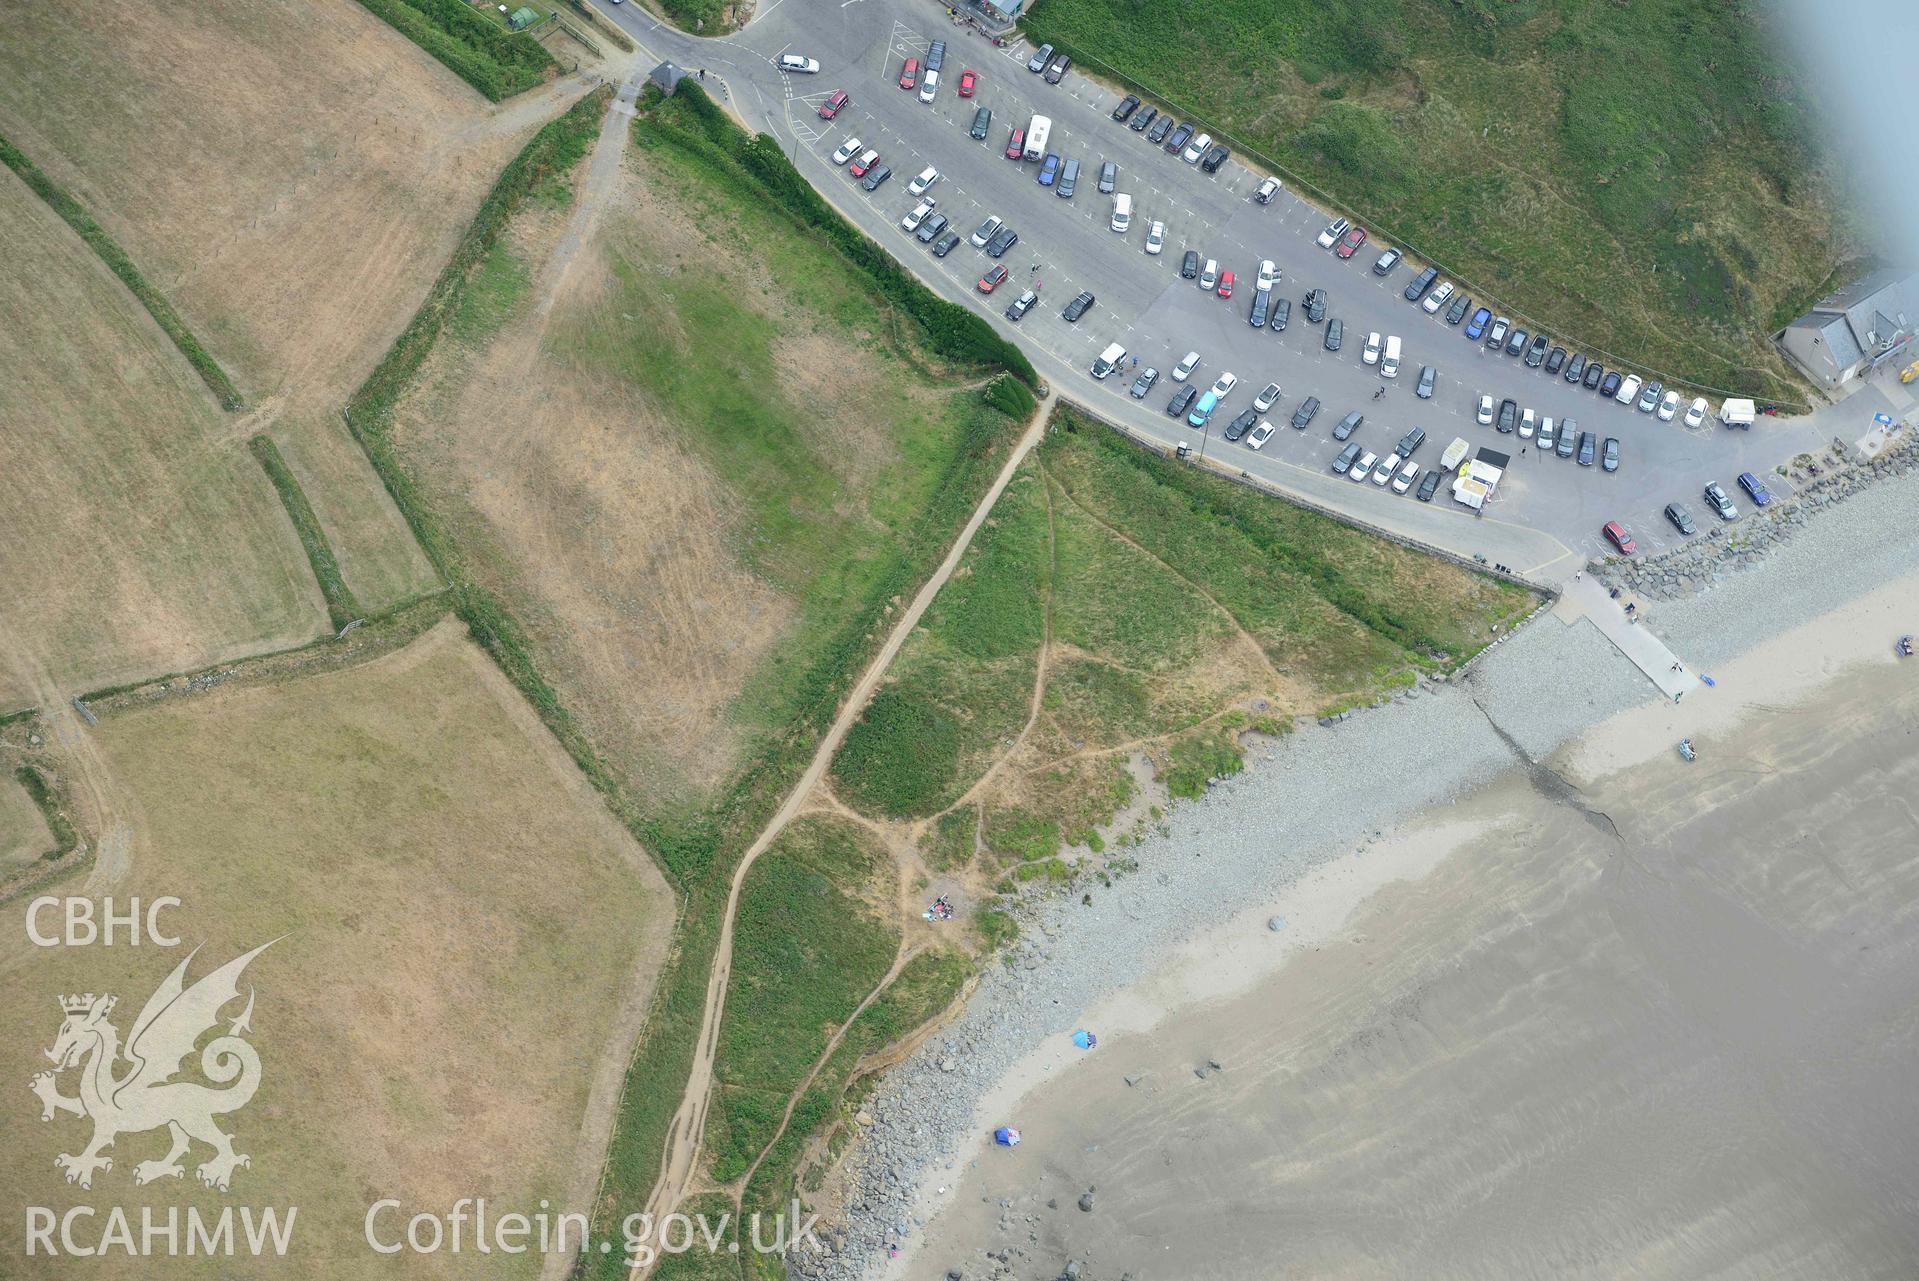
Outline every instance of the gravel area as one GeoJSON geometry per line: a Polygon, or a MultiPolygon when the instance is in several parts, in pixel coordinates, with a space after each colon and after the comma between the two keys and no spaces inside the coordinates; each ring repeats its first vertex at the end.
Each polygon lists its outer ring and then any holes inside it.
{"type": "MultiPolygon", "coordinates": [[[[1536,760],[1596,722],[1654,695],[1646,679],[1588,624],[1567,626],[1549,612],[1483,658],[1458,685],[1435,685],[1329,728],[1310,725],[1252,756],[1246,773],[1215,786],[1204,799],[1171,811],[1166,836],[1150,836],[1133,852],[1140,870],[1109,888],[1083,886],[1034,906],[1019,944],[990,970],[957,1022],[889,1074],[866,1107],[873,1121],[852,1159],[853,1187],[847,1218],[828,1232],[830,1254],[792,1259],[792,1274],[820,1281],[854,1281],[885,1262],[888,1245],[911,1239],[920,1177],[978,1139],[972,1128],[975,1106],[994,1081],[1044,1039],[1070,1032],[1078,1012],[1112,990],[1138,979],[1171,947],[1280,892],[1300,876],[1433,803],[1462,795],[1518,764],[1512,743],[1536,760]]],[[[1919,562],[1919,473],[1875,486],[1824,510],[1754,570],[1731,576],[1704,595],[1659,604],[1647,622],[1699,671],[1872,590],[1919,562]]]]}

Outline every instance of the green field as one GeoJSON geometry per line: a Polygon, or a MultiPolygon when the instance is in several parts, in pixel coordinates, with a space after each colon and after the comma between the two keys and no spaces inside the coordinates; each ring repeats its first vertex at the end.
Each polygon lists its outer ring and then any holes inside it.
{"type": "Polygon", "coordinates": [[[1096,74],[1104,64],[1241,149],[1254,148],[1322,192],[1382,239],[1430,256],[1493,306],[1605,357],[1697,383],[1788,399],[1796,394],[1765,336],[1803,309],[1851,252],[1802,90],[1772,51],[1767,15],[1755,4],[1692,0],[1615,3],[1610,0],[1178,0],[1146,7],[1135,0],[1043,0],[1026,24],[1031,39],[1064,45],[1096,74]]]}

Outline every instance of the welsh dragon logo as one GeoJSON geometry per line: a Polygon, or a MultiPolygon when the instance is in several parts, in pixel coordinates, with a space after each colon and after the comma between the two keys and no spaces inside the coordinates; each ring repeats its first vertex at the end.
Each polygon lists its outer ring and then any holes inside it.
{"type": "Polygon", "coordinates": [[[254,994],[249,987],[245,1010],[199,1052],[200,1071],[222,1089],[174,1078],[203,1035],[216,1028],[222,1008],[239,997],[238,977],[270,942],[240,956],[188,986],[184,982],[191,954],[158,986],[134,1022],[123,1050],[118,1029],[109,1019],[118,998],[90,993],[59,998],[65,1018],[55,1043],[45,1054],[55,1067],[34,1077],[30,1087],[43,1103],[43,1122],[62,1112],[93,1119],[93,1137],[80,1154],[59,1154],[54,1161],[69,1182],[90,1189],[95,1171],[111,1171],[114,1161],[103,1153],[121,1135],[167,1127],[172,1145],[162,1159],[140,1161],[134,1168],[135,1184],[185,1175],[181,1160],[195,1140],[213,1148],[213,1155],[195,1169],[198,1179],[210,1188],[227,1191],[235,1168],[251,1165],[249,1157],[234,1150],[232,1137],[216,1125],[213,1118],[242,1109],[256,1093],[261,1073],[259,1055],[242,1034],[250,1030],[254,994]],[[76,1067],[80,1073],[77,1098],[59,1093],[58,1075],[76,1067]]]}

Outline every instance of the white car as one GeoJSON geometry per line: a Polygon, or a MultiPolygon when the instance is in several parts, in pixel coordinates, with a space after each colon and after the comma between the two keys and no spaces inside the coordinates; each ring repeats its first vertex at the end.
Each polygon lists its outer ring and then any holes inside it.
{"type": "Polygon", "coordinates": [[[1256,289],[1269,289],[1275,286],[1280,278],[1280,272],[1274,260],[1261,260],[1258,268],[1256,289]]]}
{"type": "Polygon", "coordinates": [[[1424,311],[1429,314],[1436,314],[1442,306],[1446,304],[1455,291],[1455,285],[1449,281],[1442,283],[1428,295],[1421,305],[1424,311]]]}
{"type": "Polygon", "coordinates": [[[929,70],[924,72],[918,94],[919,101],[924,104],[929,104],[934,101],[938,86],[939,78],[939,71],[929,70]]]}
{"type": "Polygon", "coordinates": [[[1703,396],[1693,400],[1687,410],[1684,417],[1684,425],[1689,428],[1695,428],[1702,425],[1707,412],[1707,400],[1703,396]]]}
{"type": "Polygon", "coordinates": [[[1642,384],[1641,378],[1637,374],[1627,376],[1623,381],[1615,396],[1615,400],[1619,403],[1631,406],[1636,398],[1642,384]]]}
{"type": "Polygon", "coordinates": [[[1537,418],[1533,409],[1526,408],[1522,410],[1518,429],[1518,433],[1521,439],[1532,439],[1537,429],[1537,418]]]}
{"type": "Polygon", "coordinates": [[[1342,217],[1334,219],[1316,238],[1316,242],[1320,248],[1330,249],[1350,229],[1350,223],[1348,219],[1342,217]]]}
{"type": "Polygon", "coordinates": [[[1249,435],[1247,439],[1247,446],[1254,450],[1260,450],[1274,432],[1274,427],[1270,421],[1262,421],[1249,435]]]}
{"type": "Polygon", "coordinates": [[[831,159],[836,166],[844,165],[854,156],[860,153],[865,145],[856,137],[848,137],[834,152],[831,159]]]}
{"type": "Polygon", "coordinates": [[[903,230],[912,231],[916,230],[925,219],[933,210],[936,204],[935,200],[928,198],[922,200],[900,220],[900,225],[903,230]]]}
{"type": "Polygon", "coordinates": [[[1491,426],[1494,420],[1495,408],[1493,398],[1487,394],[1482,394],[1479,401],[1476,417],[1478,424],[1484,426],[1491,426]]]}
{"type": "Polygon", "coordinates": [[[1182,154],[1182,158],[1186,163],[1195,164],[1201,159],[1210,148],[1212,144],[1212,140],[1209,134],[1200,133],[1191,140],[1187,148],[1182,154]]]}
{"type": "Polygon", "coordinates": [[[1660,402],[1657,411],[1657,418],[1661,421],[1671,421],[1678,411],[1680,400],[1677,391],[1667,391],[1660,402]]]}
{"type": "Polygon", "coordinates": [[[1377,461],[1377,455],[1371,452],[1366,452],[1361,457],[1349,470],[1348,477],[1356,483],[1361,482],[1367,479],[1377,461]]]}
{"type": "Polygon", "coordinates": [[[819,61],[797,54],[789,54],[780,55],[777,65],[781,71],[805,74],[815,74],[820,71],[819,61]]]}
{"type": "Polygon", "coordinates": [[[1155,221],[1150,224],[1145,246],[1145,250],[1148,255],[1157,256],[1162,252],[1165,241],[1165,225],[1163,221],[1155,221]]]}
{"type": "Polygon", "coordinates": [[[1283,188],[1281,182],[1275,178],[1269,177],[1261,181],[1254,195],[1254,200],[1263,205],[1269,204],[1283,188]]]}
{"type": "Polygon", "coordinates": [[[1372,332],[1368,335],[1362,355],[1362,360],[1365,365],[1370,366],[1376,365],[1380,358],[1382,343],[1381,335],[1377,332],[1372,332]]]}
{"type": "Polygon", "coordinates": [[[1223,401],[1237,385],[1237,376],[1230,372],[1224,372],[1217,379],[1211,390],[1216,398],[1223,401]]]}
{"type": "Polygon", "coordinates": [[[970,237],[970,243],[975,247],[984,248],[1005,224],[1000,216],[994,215],[988,217],[970,237]]]}
{"type": "Polygon", "coordinates": [[[1266,385],[1253,402],[1253,407],[1256,412],[1262,415],[1269,411],[1280,398],[1282,393],[1281,387],[1276,381],[1266,385]]]}
{"type": "Polygon", "coordinates": [[[1396,472],[1402,461],[1401,457],[1396,452],[1389,455],[1374,468],[1371,478],[1375,485],[1383,488],[1389,484],[1396,472]]]}
{"type": "Polygon", "coordinates": [[[1392,480],[1391,487],[1395,493],[1404,494],[1410,490],[1417,479],[1421,470],[1420,465],[1412,461],[1407,461],[1402,467],[1396,477],[1392,480]]]}
{"type": "Polygon", "coordinates": [[[1197,284],[1202,290],[1211,291],[1216,287],[1219,277],[1219,266],[1215,259],[1208,258],[1205,262],[1197,284]]]}
{"type": "Polygon", "coordinates": [[[1175,382],[1185,382],[1200,363],[1201,357],[1197,351],[1190,351],[1171,369],[1171,377],[1175,382]]]}
{"type": "Polygon", "coordinates": [[[929,165],[908,185],[909,194],[916,196],[924,195],[927,190],[939,181],[942,175],[935,167],[929,165]]]}
{"type": "Polygon", "coordinates": [[[1537,446],[1542,455],[1552,450],[1555,444],[1555,422],[1552,416],[1548,415],[1541,418],[1537,436],[1537,446]]]}

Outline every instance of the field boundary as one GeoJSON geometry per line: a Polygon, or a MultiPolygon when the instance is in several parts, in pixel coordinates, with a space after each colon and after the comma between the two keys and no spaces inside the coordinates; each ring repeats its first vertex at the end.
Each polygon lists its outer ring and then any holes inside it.
{"type": "Polygon", "coordinates": [[[529,35],[505,30],[480,17],[462,0],[358,0],[362,5],[494,103],[543,83],[549,70],[558,70],[558,64],[549,51],[529,35]]]}
{"type": "Polygon", "coordinates": [[[271,437],[261,432],[250,439],[248,447],[261,464],[279,496],[288,517],[294,526],[327,605],[331,624],[337,632],[361,617],[360,605],[344,579],[334,552],[297,478],[293,474],[271,437]]]}
{"type": "Polygon", "coordinates": [[[147,281],[125,250],[104,230],[73,195],[57,184],[5,137],[0,135],[0,159],[86,242],[143,306],[204,381],[226,411],[244,409],[243,399],[227,373],[196,337],[165,297],[147,281]]]}
{"type": "Polygon", "coordinates": [[[54,847],[38,857],[43,862],[60,859],[75,849],[79,842],[78,834],[67,815],[63,799],[41,771],[31,764],[21,764],[14,772],[15,778],[39,810],[54,841],[54,847]]]}

